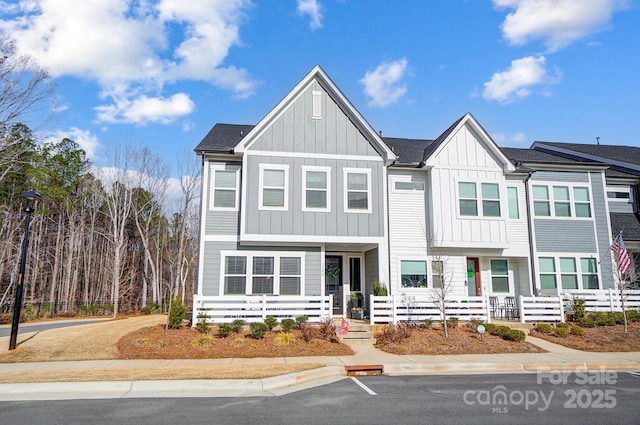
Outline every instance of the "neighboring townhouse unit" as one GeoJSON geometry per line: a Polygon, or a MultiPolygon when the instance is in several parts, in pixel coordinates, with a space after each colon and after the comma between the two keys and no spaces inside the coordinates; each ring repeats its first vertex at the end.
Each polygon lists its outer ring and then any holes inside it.
{"type": "Polygon", "coordinates": [[[584,154],[574,145],[537,142],[529,149],[500,148],[470,113],[462,116],[434,140],[382,137],[366,121],[320,67],[316,66],[256,125],[216,124],[195,149],[203,161],[198,285],[194,300],[194,324],[200,311],[229,308],[234,311],[209,321],[243,317],[253,322],[299,298],[306,303],[289,311],[304,313],[319,302],[321,314],[346,315],[351,294],[364,294],[366,309],[375,281],[403,299],[425,297],[446,286],[448,295],[486,304],[490,296],[502,303],[505,297],[558,295],[565,290],[592,290],[614,288],[614,268],[610,248],[613,238],[621,229],[637,266],[640,262],[640,225],[638,219],[638,184],[640,180],[640,153],[634,151],[626,162],[600,155],[584,154]],[[332,294],[332,305],[323,307],[332,294]]]}
{"type": "Polygon", "coordinates": [[[611,237],[615,238],[621,231],[626,246],[633,263],[630,270],[630,277],[633,286],[640,289],[640,147],[618,146],[595,144],[583,144],[548,142],[536,141],[532,146],[532,150],[553,154],[561,157],[602,163],[608,166],[604,173],[606,185],[605,189],[610,222],[611,237]]]}

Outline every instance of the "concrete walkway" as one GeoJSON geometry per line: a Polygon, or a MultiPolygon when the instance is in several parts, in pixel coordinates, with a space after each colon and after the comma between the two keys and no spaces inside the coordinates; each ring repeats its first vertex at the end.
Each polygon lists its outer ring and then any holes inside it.
{"type": "Polygon", "coordinates": [[[614,353],[593,353],[571,349],[533,337],[527,336],[527,341],[546,349],[546,353],[486,354],[478,355],[396,355],[383,352],[370,345],[352,345],[355,355],[345,356],[258,358],[244,359],[237,358],[196,360],[109,360],[31,363],[0,363],[0,373],[27,371],[40,371],[60,369],[109,369],[196,366],[200,368],[229,365],[262,365],[304,363],[322,363],[326,367],[262,379],[216,380],[189,380],[73,382],[0,384],[0,400],[39,400],[146,397],[218,397],[241,396],[274,396],[329,383],[346,378],[346,366],[382,365],[385,375],[474,374],[503,373],[533,373],[539,371],[580,371],[605,369],[619,371],[640,371],[640,352],[614,353]]]}

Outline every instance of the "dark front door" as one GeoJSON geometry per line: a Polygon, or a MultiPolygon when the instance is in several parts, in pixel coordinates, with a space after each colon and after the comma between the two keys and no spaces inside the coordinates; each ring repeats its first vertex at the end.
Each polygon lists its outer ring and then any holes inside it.
{"type": "Polygon", "coordinates": [[[343,302],[342,271],[342,256],[325,256],[325,294],[328,295],[333,294],[333,315],[342,315],[343,311],[342,300],[343,302]]]}

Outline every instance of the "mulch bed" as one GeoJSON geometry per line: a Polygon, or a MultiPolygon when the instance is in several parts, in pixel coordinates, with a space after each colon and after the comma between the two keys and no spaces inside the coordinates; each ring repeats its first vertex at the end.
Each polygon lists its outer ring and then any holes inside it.
{"type": "Polygon", "coordinates": [[[570,335],[565,338],[555,336],[532,330],[531,335],[548,341],[554,343],[578,350],[596,352],[627,352],[640,351],[640,323],[636,322],[632,322],[628,324],[628,333],[624,334],[624,325],[607,326],[603,326],[592,328],[584,328],[585,336],[580,336],[570,335]]]}
{"type": "Polygon", "coordinates": [[[290,331],[295,340],[287,345],[279,345],[275,339],[279,332],[275,330],[267,333],[263,339],[256,340],[247,332],[240,334],[233,334],[225,338],[217,336],[213,332],[208,334],[212,338],[208,346],[203,347],[194,345],[194,342],[204,335],[193,328],[187,327],[171,330],[164,336],[164,326],[156,326],[141,329],[130,333],[119,340],[117,345],[120,359],[188,359],[233,358],[284,357],[317,356],[333,356],[354,355],[353,351],[347,345],[334,341],[328,341],[315,338],[308,343],[301,340],[299,331],[295,330],[290,331]]]}
{"type": "Polygon", "coordinates": [[[485,333],[482,337],[472,328],[462,325],[456,328],[448,330],[449,337],[445,338],[443,329],[439,327],[430,329],[420,328],[413,328],[409,337],[396,342],[378,340],[375,347],[390,353],[404,355],[410,354],[419,355],[444,355],[467,354],[489,354],[512,353],[533,353],[546,352],[546,350],[527,342],[518,342],[508,341],[496,336],[485,333]]]}

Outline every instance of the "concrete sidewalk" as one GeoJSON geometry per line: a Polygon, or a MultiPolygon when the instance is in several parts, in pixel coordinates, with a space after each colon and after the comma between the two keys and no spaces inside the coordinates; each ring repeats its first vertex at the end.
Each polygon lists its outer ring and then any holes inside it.
{"type": "Polygon", "coordinates": [[[526,340],[549,351],[544,353],[485,354],[479,355],[396,355],[383,352],[369,345],[351,346],[356,355],[348,356],[258,358],[243,359],[239,358],[195,360],[109,360],[33,363],[0,363],[0,373],[63,369],[113,369],[194,366],[203,368],[228,365],[263,365],[303,363],[319,363],[327,365],[321,368],[262,379],[122,381],[34,383],[0,384],[0,400],[41,400],[149,397],[204,397],[275,396],[333,382],[346,378],[346,366],[382,365],[385,375],[476,374],[505,373],[533,373],[537,371],[581,371],[602,369],[620,371],[640,371],[640,352],[614,353],[596,353],[574,350],[529,336],[526,340]]]}

